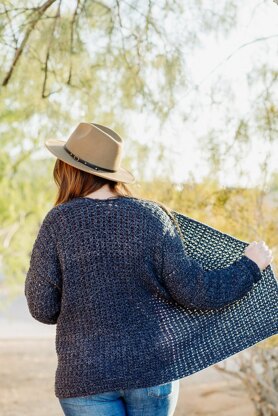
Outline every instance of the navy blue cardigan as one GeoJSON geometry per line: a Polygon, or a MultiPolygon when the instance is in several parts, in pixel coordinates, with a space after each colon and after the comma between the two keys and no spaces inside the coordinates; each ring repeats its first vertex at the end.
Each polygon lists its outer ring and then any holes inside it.
{"type": "MultiPolygon", "coordinates": [[[[31,253],[30,265],[25,282],[25,294],[31,315],[37,320],[46,324],[56,324],[56,348],[58,363],[55,378],[55,395],[60,398],[82,396],[115,390],[144,387],[160,384],[183,377],[190,365],[184,358],[185,344],[181,344],[183,326],[181,317],[182,311],[209,311],[229,305],[247,294],[262,275],[256,263],[244,255],[228,267],[216,270],[204,270],[200,263],[188,256],[177,230],[164,210],[154,202],[132,197],[119,197],[112,199],[94,199],[80,197],[54,207],[47,213],[41,225],[31,253]]],[[[189,313],[187,322],[188,342],[195,343],[194,349],[198,350],[198,340],[190,339],[190,324],[194,333],[194,322],[189,313]]]]}

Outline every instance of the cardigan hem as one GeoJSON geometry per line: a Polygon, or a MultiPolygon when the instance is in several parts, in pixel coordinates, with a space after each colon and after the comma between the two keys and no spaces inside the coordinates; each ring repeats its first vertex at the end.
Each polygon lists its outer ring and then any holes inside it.
{"type": "MultiPolygon", "coordinates": [[[[271,320],[268,326],[266,326],[264,331],[262,331],[258,334],[249,334],[249,338],[240,339],[233,349],[226,349],[226,351],[219,352],[222,348],[214,349],[215,355],[210,354],[205,363],[202,357],[198,365],[187,367],[176,367],[176,372],[170,371],[174,368],[170,366],[168,372],[166,368],[162,369],[162,376],[158,377],[157,373],[152,377],[147,380],[132,380],[124,382],[122,381],[118,382],[114,380],[119,380],[119,377],[114,379],[110,378],[106,383],[102,381],[100,386],[95,384],[92,388],[84,389],[77,391],[72,390],[71,392],[59,387],[55,386],[55,395],[58,399],[78,397],[82,397],[109,392],[113,391],[134,389],[141,388],[146,388],[182,379],[231,357],[255,345],[272,336],[277,334],[277,330],[273,330],[273,323],[271,320]]],[[[88,385],[89,380],[84,380],[84,384],[88,385]]],[[[187,357],[188,361],[191,357],[187,357]]]]}

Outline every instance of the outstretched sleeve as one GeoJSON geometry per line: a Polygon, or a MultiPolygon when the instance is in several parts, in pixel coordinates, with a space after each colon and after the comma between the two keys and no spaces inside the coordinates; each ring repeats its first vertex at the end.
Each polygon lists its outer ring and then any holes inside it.
{"type": "Polygon", "coordinates": [[[62,280],[61,269],[57,249],[55,234],[51,223],[52,219],[52,213],[50,210],[43,221],[40,228],[32,249],[29,268],[26,276],[24,293],[26,298],[29,310],[34,319],[46,324],[56,324],[60,311],[62,287],[62,280]]]}
{"type": "Polygon", "coordinates": [[[184,244],[175,226],[169,218],[161,244],[161,276],[162,284],[174,300],[183,306],[197,308],[203,310],[220,308],[240,299],[252,288],[253,284],[259,281],[262,277],[261,270],[255,262],[244,255],[229,266],[221,269],[205,271],[199,262],[187,255],[184,244]]]}

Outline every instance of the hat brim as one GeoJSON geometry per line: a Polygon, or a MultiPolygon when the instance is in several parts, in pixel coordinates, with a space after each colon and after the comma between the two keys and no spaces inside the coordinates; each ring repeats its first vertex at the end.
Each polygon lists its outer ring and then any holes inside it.
{"type": "Polygon", "coordinates": [[[121,167],[115,172],[109,172],[98,170],[97,173],[94,169],[84,165],[84,164],[75,160],[68,154],[64,148],[66,141],[62,140],[54,139],[49,139],[44,142],[46,148],[55,156],[66,163],[83,171],[102,177],[115,181],[127,183],[135,183],[135,178],[132,173],[125,168],[121,167]]]}

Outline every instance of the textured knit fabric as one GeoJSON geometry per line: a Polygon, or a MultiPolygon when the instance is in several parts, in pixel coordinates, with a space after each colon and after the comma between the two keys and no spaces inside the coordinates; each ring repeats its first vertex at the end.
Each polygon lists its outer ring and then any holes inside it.
{"type": "MultiPolygon", "coordinates": [[[[99,200],[86,198],[76,198],[52,208],[44,218],[35,241],[25,282],[25,294],[31,315],[37,320],[46,324],[56,324],[56,348],[58,363],[55,379],[55,395],[60,398],[82,396],[115,390],[154,386],[186,376],[257,342],[259,338],[249,338],[246,345],[244,341],[245,334],[240,335],[243,344],[232,345],[231,350],[225,350],[225,342],[219,346],[219,333],[226,339],[233,338],[233,324],[225,319],[225,311],[232,310],[258,286],[264,275],[256,264],[239,250],[234,250],[233,263],[219,268],[219,253],[216,248],[216,270],[206,270],[205,263],[192,257],[198,257],[198,249],[190,253],[190,233],[185,245],[173,222],[163,209],[155,202],[129,197],[99,200]],[[221,328],[214,315],[222,315],[226,326],[221,328]]],[[[277,326],[277,309],[275,314],[267,315],[272,327],[264,332],[261,337],[271,336],[277,326]]],[[[272,292],[277,299],[277,286],[271,276],[272,292]]],[[[188,217],[175,213],[181,224],[188,217]]],[[[229,260],[223,248],[223,264],[229,260]]],[[[195,222],[199,227],[203,224],[195,222]]]]}

